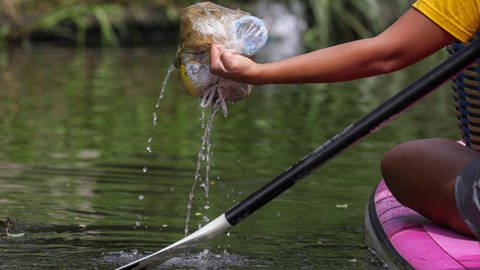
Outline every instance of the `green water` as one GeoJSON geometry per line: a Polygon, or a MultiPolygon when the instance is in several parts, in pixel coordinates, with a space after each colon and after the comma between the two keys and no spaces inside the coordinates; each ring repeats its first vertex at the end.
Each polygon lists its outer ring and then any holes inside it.
{"type": "MultiPolygon", "coordinates": [[[[152,115],[164,76],[174,59],[175,48],[123,49],[106,50],[96,49],[35,48],[30,50],[12,50],[0,52],[0,219],[16,219],[15,233],[28,233],[23,237],[0,236],[0,269],[112,269],[155,251],[182,238],[184,234],[186,207],[193,180],[202,133],[199,100],[186,95],[180,88],[175,76],[170,80],[158,110],[157,128],[153,128],[152,115]],[[152,153],[146,151],[148,137],[152,137],[152,153]]],[[[436,136],[458,138],[449,88],[445,87],[425,99],[383,128],[339,155],[234,228],[230,233],[189,252],[175,256],[158,269],[383,269],[363,242],[363,213],[370,193],[380,177],[379,162],[384,152],[399,142],[416,138],[436,136]]],[[[325,141],[362,116],[438,62],[443,55],[438,55],[401,72],[353,82],[332,85],[276,86],[255,87],[249,99],[229,105],[229,118],[217,115],[212,132],[212,161],[208,200],[199,190],[194,201],[190,226],[196,228],[204,214],[214,218],[278,175],[325,141]],[[210,209],[202,209],[207,200],[210,209]]]]}

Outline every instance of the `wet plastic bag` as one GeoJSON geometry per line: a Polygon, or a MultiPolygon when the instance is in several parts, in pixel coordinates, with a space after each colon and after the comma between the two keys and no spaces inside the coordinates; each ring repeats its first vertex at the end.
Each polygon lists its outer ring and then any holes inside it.
{"type": "Polygon", "coordinates": [[[224,45],[226,49],[248,56],[252,56],[266,44],[268,34],[264,21],[243,11],[230,9],[208,2],[200,2],[185,8],[180,20],[180,41],[177,53],[177,69],[183,86],[188,93],[202,98],[201,106],[205,107],[211,104],[220,104],[226,116],[227,110],[225,101],[237,101],[245,98],[250,94],[252,86],[247,84],[239,83],[211,74],[209,69],[210,49],[212,42],[224,45]]]}

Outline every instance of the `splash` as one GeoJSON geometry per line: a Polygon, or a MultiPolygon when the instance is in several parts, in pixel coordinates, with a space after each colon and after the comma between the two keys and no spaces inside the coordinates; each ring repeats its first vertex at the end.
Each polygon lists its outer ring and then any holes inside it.
{"type": "MultiPolygon", "coordinates": [[[[212,251],[208,249],[203,249],[205,250],[195,252],[191,254],[186,253],[164,260],[166,261],[159,265],[154,269],[201,269],[205,270],[229,269],[233,267],[236,269],[241,267],[244,268],[257,262],[252,261],[245,257],[232,254],[225,250],[217,252],[212,251]]],[[[103,260],[104,261],[114,264],[125,264],[135,260],[137,260],[147,255],[142,253],[135,249],[128,251],[124,251],[110,252],[105,254],[103,260]]]]}
{"type": "Polygon", "coordinates": [[[239,267],[245,267],[249,265],[249,260],[244,257],[231,254],[224,249],[223,252],[217,253],[206,249],[196,254],[184,254],[184,256],[175,257],[170,259],[160,266],[159,269],[173,269],[171,268],[180,269],[228,269],[232,267],[238,268],[239,267]]]}

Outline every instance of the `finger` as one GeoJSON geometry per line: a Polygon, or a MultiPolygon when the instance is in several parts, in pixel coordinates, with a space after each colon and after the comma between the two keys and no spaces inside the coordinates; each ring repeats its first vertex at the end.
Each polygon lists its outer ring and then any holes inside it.
{"type": "Polygon", "coordinates": [[[223,51],[223,46],[219,44],[212,44],[211,48],[210,49],[210,69],[213,71],[223,70],[223,66],[220,59],[221,55],[223,51]]]}
{"type": "Polygon", "coordinates": [[[220,55],[220,57],[219,57],[223,65],[225,66],[225,63],[229,63],[236,54],[234,52],[230,51],[223,51],[220,55]]]}
{"type": "Polygon", "coordinates": [[[223,45],[219,44],[212,44],[210,49],[211,57],[211,58],[218,59],[224,50],[225,50],[223,45]]]}

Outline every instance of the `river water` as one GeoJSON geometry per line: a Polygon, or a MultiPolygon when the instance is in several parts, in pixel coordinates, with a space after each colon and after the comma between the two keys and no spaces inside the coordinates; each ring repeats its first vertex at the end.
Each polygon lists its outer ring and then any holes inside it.
{"type": "MultiPolygon", "coordinates": [[[[98,49],[47,48],[15,49],[0,52],[0,220],[13,219],[17,225],[9,232],[26,234],[7,238],[4,227],[0,226],[0,269],[112,269],[151,253],[182,238],[185,231],[186,208],[194,179],[197,157],[203,134],[200,100],[190,97],[181,90],[175,74],[169,82],[157,111],[156,127],[152,123],[152,115],[165,74],[174,60],[174,48],[98,49]]],[[[235,227],[229,233],[186,253],[174,256],[158,269],[382,269],[382,265],[364,244],[363,223],[364,210],[370,194],[380,177],[379,164],[382,154],[397,143],[411,139],[436,136],[458,138],[450,90],[443,87],[394,120],[388,125],[342,153],[235,227]]],[[[217,216],[288,168],[321,144],[395,93],[441,60],[443,53],[401,72],[347,83],[255,87],[250,98],[229,106],[228,119],[219,114],[214,121],[211,138],[208,199],[199,190],[191,203],[190,232],[203,222],[207,205],[210,219],[217,216]]]]}

